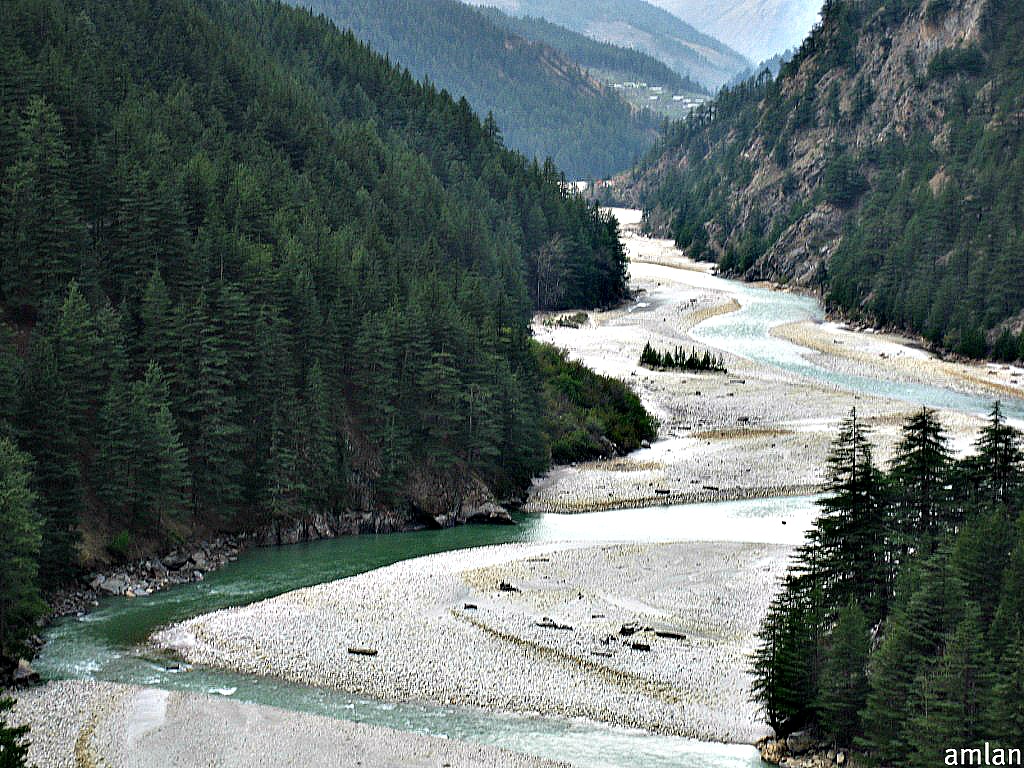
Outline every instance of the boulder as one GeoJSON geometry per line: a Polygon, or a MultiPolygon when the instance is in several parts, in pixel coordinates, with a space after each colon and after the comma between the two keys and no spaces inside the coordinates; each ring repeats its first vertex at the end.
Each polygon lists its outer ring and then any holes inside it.
{"type": "Polygon", "coordinates": [[[785,742],[781,740],[768,737],[757,744],[762,760],[767,763],[778,765],[786,756],[787,752],[785,742]]]}
{"type": "Polygon", "coordinates": [[[171,570],[179,570],[188,563],[189,557],[183,553],[176,550],[170,553],[162,558],[162,564],[167,568],[171,570]]]}
{"type": "Polygon", "coordinates": [[[95,592],[99,590],[106,580],[106,577],[102,574],[97,574],[89,583],[90,589],[95,592]]]}
{"type": "Polygon", "coordinates": [[[122,574],[117,574],[104,580],[99,586],[99,590],[108,594],[120,596],[125,593],[129,586],[128,580],[122,574]]]}
{"type": "Polygon", "coordinates": [[[40,681],[40,676],[31,666],[28,661],[24,659],[20,659],[17,666],[12,674],[12,680],[15,686],[26,686],[38,684],[40,681]]]}
{"type": "Polygon", "coordinates": [[[794,754],[802,754],[809,751],[815,747],[815,741],[808,731],[796,731],[788,736],[786,740],[786,745],[789,751],[794,754]]]}
{"type": "Polygon", "coordinates": [[[190,555],[189,560],[197,570],[204,570],[202,571],[210,570],[210,564],[206,554],[203,550],[196,550],[190,555]]]}

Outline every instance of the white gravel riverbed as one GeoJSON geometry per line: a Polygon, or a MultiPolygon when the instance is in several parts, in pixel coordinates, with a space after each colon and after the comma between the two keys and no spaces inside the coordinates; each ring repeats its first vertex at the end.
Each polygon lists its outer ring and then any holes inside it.
{"type": "Polygon", "coordinates": [[[749,744],[767,732],[748,699],[747,657],[769,593],[782,572],[790,547],[776,544],[686,542],[669,544],[583,546],[566,544],[508,545],[433,555],[238,608],[201,616],[157,633],[153,641],[193,662],[254,674],[279,676],[291,681],[336,688],[384,700],[417,701],[484,707],[501,711],[575,717],[712,741],[749,744]],[[376,656],[354,655],[349,649],[375,650],[376,656]],[[623,625],[637,624],[636,633],[623,635],[623,625]],[[503,582],[516,590],[501,590],[503,582]]]}
{"type": "MultiPolygon", "coordinates": [[[[598,372],[628,381],[661,424],[659,439],[652,447],[618,459],[557,468],[533,484],[526,511],[572,513],[635,507],[815,493],[822,484],[821,470],[840,420],[855,406],[860,417],[875,430],[876,458],[886,462],[898,437],[901,423],[918,408],[900,400],[847,392],[825,383],[726,353],[727,375],[648,371],[637,364],[646,342],[660,349],[706,349],[693,329],[713,315],[736,311],[747,299],[738,285],[714,278],[711,266],[690,261],[669,241],[643,237],[636,233],[637,212],[616,211],[625,227],[623,237],[630,259],[631,286],[638,295],[637,303],[610,311],[587,313],[587,321],[576,328],[557,322],[564,312],[537,316],[533,326],[536,338],[562,348],[598,372]]],[[[986,366],[938,361],[906,339],[805,322],[779,326],[771,334],[799,345],[804,356],[822,368],[898,382],[930,383],[991,397],[1024,396],[1024,371],[1004,366],[986,366]]],[[[983,420],[943,409],[940,416],[960,453],[968,450],[983,420]]]]}
{"type": "Polygon", "coordinates": [[[115,684],[76,681],[58,682],[20,693],[14,720],[31,725],[29,763],[40,768],[309,768],[441,768],[556,768],[562,764],[488,747],[386,729],[210,696],[115,684]]]}

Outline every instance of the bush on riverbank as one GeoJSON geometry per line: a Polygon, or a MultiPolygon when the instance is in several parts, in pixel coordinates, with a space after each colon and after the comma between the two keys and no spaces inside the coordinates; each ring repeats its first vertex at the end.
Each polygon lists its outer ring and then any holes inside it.
{"type": "Polygon", "coordinates": [[[577,462],[628,452],[639,448],[644,441],[654,440],[657,432],[656,420],[646,411],[635,393],[624,382],[596,374],[581,363],[568,360],[565,352],[554,347],[534,342],[533,349],[543,381],[547,408],[544,430],[548,438],[551,460],[557,464],[577,462]]]}

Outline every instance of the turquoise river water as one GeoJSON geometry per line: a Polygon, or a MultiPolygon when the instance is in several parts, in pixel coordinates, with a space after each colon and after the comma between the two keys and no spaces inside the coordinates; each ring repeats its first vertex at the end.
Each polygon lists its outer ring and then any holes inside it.
{"type": "MultiPolygon", "coordinates": [[[[156,628],[212,610],[246,604],[298,588],[361,573],[405,559],[442,551],[518,541],[664,541],[692,539],[694,530],[739,519],[766,521],[810,514],[813,498],[783,498],[563,516],[553,515],[519,516],[515,527],[474,527],[381,536],[366,536],[252,551],[199,583],[182,585],[141,599],[110,598],[86,616],[63,620],[50,628],[38,668],[45,678],[96,679],[210,693],[394,728],[488,744],[562,760],[591,768],[737,768],[761,765],[756,752],[749,746],[710,744],[574,720],[517,715],[417,704],[387,704],[340,693],[198,667],[179,667],[147,651],[143,642],[156,628]]],[[[839,390],[885,396],[929,406],[984,414],[991,406],[990,399],[942,388],[892,382],[828,370],[814,363],[814,355],[768,333],[777,324],[822,317],[818,304],[805,297],[720,281],[739,296],[742,310],[705,321],[694,330],[694,335],[712,346],[825,383],[839,390]]],[[[1004,404],[1011,417],[1024,420],[1024,401],[1010,400],[1004,404]]]]}

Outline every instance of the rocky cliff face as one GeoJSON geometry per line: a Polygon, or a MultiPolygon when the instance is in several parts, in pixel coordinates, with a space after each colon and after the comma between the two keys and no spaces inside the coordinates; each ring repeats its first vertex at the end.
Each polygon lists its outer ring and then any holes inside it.
{"type": "MultiPolygon", "coordinates": [[[[883,146],[893,135],[903,139],[920,130],[931,132],[937,145],[945,141],[944,118],[957,83],[946,80],[925,80],[922,75],[942,52],[965,51],[978,43],[980,19],[988,0],[965,0],[951,4],[941,15],[929,14],[930,2],[923,2],[895,24],[881,7],[855,28],[853,49],[843,53],[843,64],[835,61],[850,28],[833,13],[807,41],[801,53],[774,84],[762,83],[739,116],[709,118],[736,123],[706,130],[699,140],[663,147],[663,153],[626,183],[633,201],[645,204],[650,228],[661,235],[674,235],[675,199],[658,194],[708,164],[725,165],[722,181],[728,202],[721,214],[705,221],[709,250],[719,259],[753,229],[777,229],[777,235],[755,262],[742,270],[750,279],[770,279],[812,286],[842,236],[845,220],[858,209],[822,198],[823,181],[837,146],[853,157],[883,146]],[[750,120],[757,121],[753,130],[744,130],[750,120]],[[793,211],[797,202],[804,210],[793,211]]],[[[859,169],[871,183],[873,169],[863,163],[859,169]]],[[[853,2],[843,4],[855,8],[866,4],[853,2]]]]}
{"type": "Polygon", "coordinates": [[[834,308],[922,334],[937,344],[971,355],[993,354],[1009,361],[1024,356],[1024,337],[1021,333],[1024,287],[1017,289],[1024,266],[1021,184],[1024,180],[1024,24],[1013,0],[833,0],[825,5],[822,22],[776,79],[766,74],[727,91],[687,121],[674,125],[640,167],[618,181],[626,200],[645,207],[648,229],[673,238],[694,257],[717,260],[726,271],[752,279],[767,279],[821,288],[834,308]]]}

